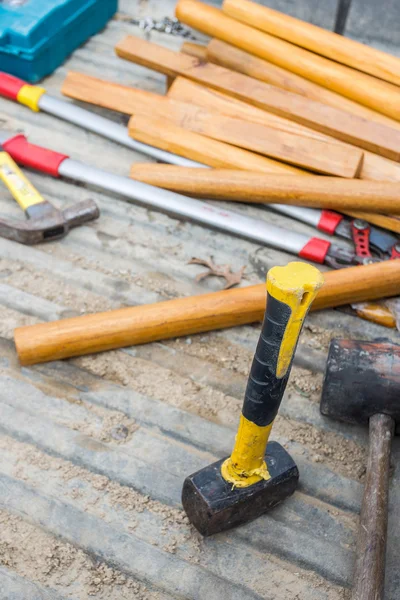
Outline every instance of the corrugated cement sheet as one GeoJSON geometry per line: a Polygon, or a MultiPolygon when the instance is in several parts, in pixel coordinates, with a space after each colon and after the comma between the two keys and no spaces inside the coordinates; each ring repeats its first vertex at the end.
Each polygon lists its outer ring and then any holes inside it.
{"type": "MultiPolygon", "coordinates": [[[[209,258],[237,269],[246,264],[246,285],[264,280],[268,266],[287,263],[289,255],[184,222],[68,182],[32,174],[32,181],[57,207],[92,197],[103,211],[99,221],[74,230],[62,241],[30,248],[0,238],[0,598],[10,600],[68,599],[249,600],[337,600],[349,597],[357,522],[365,463],[366,431],[323,420],[318,409],[323,363],[331,335],[367,338],[397,335],[334,310],[312,315],[307,322],[298,353],[296,366],[273,435],[292,453],[301,471],[300,489],[286,503],[255,522],[211,539],[202,539],[187,523],[179,501],[183,477],[231,451],[247,374],[260,329],[256,325],[28,368],[19,367],[11,336],[16,326],[220,289],[221,282],[212,278],[196,284],[195,277],[203,268],[187,264],[192,257],[209,258]]],[[[1,129],[25,132],[32,142],[51,147],[106,170],[126,175],[132,162],[146,158],[56,119],[3,100],[0,104],[1,129]]],[[[79,51],[44,84],[57,97],[67,68],[152,90],[163,90],[163,77],[117,58],[112,46],[127,33],[138,34],[138,29],[118,18],[79,51]]],[[[400,548],[399,444],[395,444],[392,484],[386,599],[399,598],[398,559],[400,548]]],[[[119,15],[172,14],[172,3],[124,1],[119,15]]],[[[290,221],[256,207],[235,205],[235,210],[283,225],[290,221]]],[[[21,216],[9,195],[1,190],[0,216],[21,216]]],[[[181,40],[153,33],[153,40],[178,49],[181,40]]],[[[289,224],[294,230],[309,231],[305,226],[289,224]]],[[[123,123],[127,119],[112,113],[112,119],[123,123]]]]}

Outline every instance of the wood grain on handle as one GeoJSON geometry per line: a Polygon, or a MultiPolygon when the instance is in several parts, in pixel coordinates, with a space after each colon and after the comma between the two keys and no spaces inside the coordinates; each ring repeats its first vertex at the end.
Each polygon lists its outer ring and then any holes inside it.
{"type": "Polygon", "coordinates": [[[384,414],[376,414],[371,417],[369,423],[369,449],[367,470],[359,526],[352,600],[384,600],[385,565],[388,516],[389,484],[390,460],[392,442],[395,426],[395,422],[391,416],[384,414]]]}
{"type": "MultiPolygon", "coordinates": [[[[261,109],[224,93],[205,86],[183,77],[177,77],[168,91],[167,96],[172,99],[187,103],[191,103],[211,111],[267,126],[283,131],[317,139],[345,144],[335,138],[331,137],[287,119],[261,109]]],[[[400,171],[400,164],[391,161],[391,164],[395,164],[400,171]]],[[[389,160],[378,157],[382,160],[389,160]]]]}
{"type": "Polygon", "coordinates": [[[176,10],[176,16],[184,23],[210,36],[223,40],[288,70],[293,72],[369,107],[394,119],[400,120],[400,105],[399,100],[400,90],[396,86],[316,54],[242,23],[228,16],[218,9],[195,0],[179,0],[176,10]]]}
{"type": "Polygon", "coordinates": [[[189,42],[184,42],[181,48],[181,52],[197,58],[204,61],[208,61],[207,54],[207,46],[195,43],[189,42]]]}
{"type": "MultiPolygon", "coordinates": [[[[358,148],[338,143],[330,138],[320,139],[284,131],[262,124],[258,124],[227,116],[187,103],[175,100],[169,97],[137,89],[126,89],[114,85],[110,94],[106,94],[106,86],[102,85],[101,97],[107,96],[113,100],[104,100],[101,104],[113,102],[113,106],[121,108],[129,104],[130,113],[164,118],[180,127],[275,159],[319,173],[349,178],[358,177],[362,168],[363,152],[358,148]]],[[[83,77],[76,74],[70,74],[64,83],[63,94],[73,87],[74,98],[82,99],[83,77]]],[[[85,77],[87,93],[89,84],[99,86],[99,82],[90,81],[85,77]]]]}
{"type": "Polygon", "coordinates": [[[397,161],[400,159],[400,131],[375,122],[365,120],[344,111],[308,99],[287,91],[210,63],[203,63],[193,57],[167,49],[138,38],[128,36],[116,46],[116,51],[119,56],[168,75],[176,76],[181,75],[250,103],[280,116],[288,118],[306,126],[346,142],[397,161]]]}
{"type": "Polygon", "coordinates": [[[205,171],[195,168],[166,165],[137,163],[132,166],[130,174],[132,178],[153,185],[182,193],[199,197],[254,203],[276,203],[337,210],[354,210],[400,214],[400,184],[394,183],[371,182],[330,177],[261,174],[256,172],[240,171],[228,169],[210,169],[205,171]]]}
{"type": "MultiPolygon", "coordinates": [[[[320,139],[333,140],[333,138],[289,120],[278,116],[239,100],[221,92],[206,87],[183,77],[177,77],[168,92],[168,97],[188,103],[195,101],[196,105],[201,106],[209,110],[214,110],[226,115],[239,118],[257,123],[264,124],[286,131],[320,139]]],[[[400,164],[364,150],[364,158],[360,174],[361,179],[388,181],[400,181],[400,164]]]]}
{"type": "MultiPolygon", "coordinates": [[[[208,60],[213,63],[252,77],[311,99],[348,112],[369,120],[376,121],[388,126],[400,129],[400,122],[399,122],[324,87],[296,74],[227,43],[217,39],[212,39],[206,47],[202,47],[201,56],[202,61],[208,60]]],[[[183,46],[181,51],[196,56],[183,46]]]]}
{"type": "Polygon", "coordinates": [[[269,173],[302,172],[296,168],[230,145],[186,130],[171,123],[166,119],[138,115],[131,118],[129,122],[129,132],[132,137],[137,140],[202,163],[212,167],[245,169],[269,173]]]}
{"type": "MultiPolygon", "coordinates": [[[[362,168],[363,154],[358,148],[336,144],[328,140],[322,140],[291,133],[243,120],[205,111],[193,111],[193,106],[188,106],[172,119],[175,124],[196,133],[282,161],[310,171],[339,177],[352,178],[358,177],[362,168]]],[[[171,120],[171,112],[165,116],[171,120]]]]}
{"type": "MultiPolygon", "coordinates": [[[[27,365],[118,348],[239,325],[262,320],[265,310],[266,294],[265,283],[259,285],[139,306],[19,328],[15,329],[15,343],[21,364],[27,365]]],[[[400,288],[400,260],[394,260],[371,265],[355,267],[324,273],[325,282],[312,306],[312,310],[398,295],[400,288]]]]}
{"type": "Polygon", "coordinates": [[[397,85],[400,85],[400,59],[394,56],[320,27],[247,0],[224,0],[222,10],[228,15],[251,26],[333,60],[397,85]]]}

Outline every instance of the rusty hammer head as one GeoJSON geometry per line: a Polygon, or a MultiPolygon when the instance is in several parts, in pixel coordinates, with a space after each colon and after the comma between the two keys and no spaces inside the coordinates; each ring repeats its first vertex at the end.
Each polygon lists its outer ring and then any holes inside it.
{"type": "Polygon", "coordinates": [[[0,146],[0,179],[9,190],[16,201],[24,211],[28,220],[24,221],[0,219],[0,236],[25,244],[31,245],[60,238],[66,235],[71,228],[99,217],[99,209],[93,200],[88,200],[62,211],[57,209],[50,203],[43,198],[9,154],[0,146]]]}
{"type": "Polygon", "coordinates": [[[342,421],[357,424],[368,424],[370,418],[376,414],[385,414],[393,418],[396,424],[400,425],[400,346],[390,342],[369,342],[340,339],[333,339],[330,345],[320,407],[323,415],[342,421]]]}
{"type": "Polygon", "coordinates": [[[0,236],[9,239],[28,245],[33,245],[41,242],[50,241],[63,237],[68,233],[70,229],[91,220],[98,218],[100,213],[95,201],[89,199],[66,209],[61,211],[52,206],[49,202],[45,201],[31,206],[24,211],[28,219],[24,221],[5,219],[0,219],[0,236]]]}

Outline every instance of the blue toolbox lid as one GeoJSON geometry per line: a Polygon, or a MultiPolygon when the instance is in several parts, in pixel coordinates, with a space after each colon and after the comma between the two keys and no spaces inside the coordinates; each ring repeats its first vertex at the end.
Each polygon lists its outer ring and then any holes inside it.
{"type": "Polygon", "coordinates": [[[117,10],[117,0],[0,0],[0,63],[1,69],[33,81],[49,73],[65,59],[69,54],[89,37],[103,28],[107,22],[117,10]]]}

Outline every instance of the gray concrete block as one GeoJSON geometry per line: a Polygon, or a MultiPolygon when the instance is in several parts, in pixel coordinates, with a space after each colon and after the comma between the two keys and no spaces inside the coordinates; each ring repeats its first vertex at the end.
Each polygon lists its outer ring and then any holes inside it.
{"type": "Polygon", "coordinates": [[[375,0],[352,0],[345,32],[347,36],[351,37],[393,53],[400,54],[400,5],[398,0],[384,0],[380,3],[375,0]]]}
{"type": "MultiPolygon", "coordinates": [[[[260,0],[258,3],[298,18],[328,29],[333,30],[336,14],[337,0],[331,0],[260,0]]],[[[207,0],[207,2],[216,5],[222,5],[222,0],[207,0]]]]}

